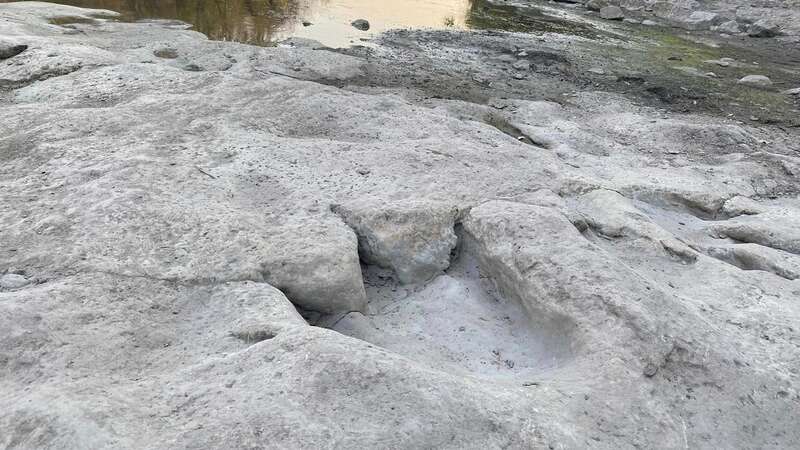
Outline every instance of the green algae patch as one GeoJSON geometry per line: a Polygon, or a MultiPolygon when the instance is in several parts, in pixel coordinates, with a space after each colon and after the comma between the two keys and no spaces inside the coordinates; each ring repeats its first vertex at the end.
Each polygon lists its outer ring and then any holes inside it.
{"type": "Polygon", "coordinates": [[[706,37],[702,35],[678,35],[673,28],[630,27],[633,48],[609,46],[607,50],[610,59],[614,61],[613,71],[617,76],[616,80],[604,84],[611,90],[639,95],[653,105],[663,107],[673,111],[705,113],[756,123],[776,123],[793,127],[800,126],[799,101],[783,93],[797,77],[796,71],[790,70],[754,49],[730,45],[722,41],[712,45],[702,42],[706,37]],[[762,87],[740,84],[738,80],[747,75],[765,75],[773,81],[773,86],[762,87]],[[726,66],[714,63],[723,58],[729,58],[730,63],[726,66]]]}
{"type": "Polygon", "coordinates": [[[680,36],[659,31],[643,32],[643,38],[652,40],[655,44],[646,49],[648,56],[657,61],[670,61],[670,57],[678,56],[684,64],[697,65],[701,64],[705,61],[722,57],[719,48],[713,47],[695,42],[680,36]]]}

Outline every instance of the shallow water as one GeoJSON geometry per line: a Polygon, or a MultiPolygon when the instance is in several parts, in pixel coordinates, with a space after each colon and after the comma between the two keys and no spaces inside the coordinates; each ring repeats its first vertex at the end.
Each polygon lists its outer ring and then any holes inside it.
{"type": "MultiPolygon", "coordinates": [[[[51,0],[57,3],[89,8],[113,10],[122,13],[121,20],[128,21],[147,19],[176,19],[192,24],[194,29],[216,40],[228,40],[260,45],[271,45],[278,41],[291,37],[311,38],[331,47],[344,47],[363,43],[382,31],[393,28],[414,28],[497,29],[522,32],[540,32],[551,31],[569,34],[594,35],[593,30],[544,13],[533,7],[518,8],[513,6],[492,4],[486,0],[215,0],[51,0]],[[351,26],[351,21],[364,18],[370,22],[370,31],[360,31],[351,26]]],[[[0,0],[1,3],[20,0],[0,0]]]]}
{"type": "Polygon", "coordinates": [[[483,0],[220,0],[55,0],[59,3],[82,7],[114,10],[123,14],[122,20],[154,19],[176,19],[190,23],[197,30],[216,40],[230,40],[261,45],[267,45],[289,37],[301,37],[315,39],[327,45],[339,47],[357,44],[388,28],[495,28],[503,25],[485,19],[486,12],[495,8],[483,0]],[[372,28],[367,32],[360,31],[349,25],[354,19],[368,19],[372,28]]]}

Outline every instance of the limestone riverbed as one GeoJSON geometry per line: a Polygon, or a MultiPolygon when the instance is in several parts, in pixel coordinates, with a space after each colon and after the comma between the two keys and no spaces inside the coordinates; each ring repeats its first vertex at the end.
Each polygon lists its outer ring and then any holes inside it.
{"type": "Polygon", "coordinates": [[[799,444],[800,387],[800,142],[797,50],[791,28],[769,39],[660,25],[608,20],[574,7],[534,4],[526,17],[502,15],[508,6],[497,2],[491,19],[517,25],[482,29],[400,29],[377,34],[368,45],[335,47],[296,37],[269,47],[212,40],[179,21],[117,21],[113,12],[36,2],[0,3],[0,364],[0,448],[793,448],[799,444]],[[770,84],[739,81],[749,75],[769,77],[770,84]]]}

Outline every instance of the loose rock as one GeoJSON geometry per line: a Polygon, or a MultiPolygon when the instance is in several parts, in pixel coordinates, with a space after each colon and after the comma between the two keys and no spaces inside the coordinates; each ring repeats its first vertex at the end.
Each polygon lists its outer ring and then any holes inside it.
{"type": "Polygon", "coordinates": [[[755,201],[747,197],[741,196],[736,196],[724,202],[722,210],[725,214],[731,217],[743,215],[753,215],[765,212],[765,208],[760,205],[755,201]]]}
{"type": "Polygon", "coordinates": [[[686,28],[693,30],[702,30],[710,28],[714,24],[719,22],[719,15],[713,12],[701,11],[695,11],[683,22],[686,28]]]}
{"type": "Polygon", "coordinates": [[[731,65],[731,63],[736,61],[730,58],[719,58],[721,59],[713,60],[708,60],[704,61],[705,63],[710,64],[715,64],[722,67],[727,67],[731,65]]]}
{"type": "Polygon", "coordinates": [[[516,70],[525,71],[530,69],[530,62],[529,62],[525,60],[521,60],[516,62],[511,66],[516,70]]]}
{"type": "Polygon", "coordinates": [[[621,20],[625,17],[622,9],[616,6],[607,6],[600,9],[600,17],[607,20],[621,20]]]}
{"type": "Polygon", "coordinates": [[[767,38],[776,36],[780,33],[780,29],[779,25],[774,22],[770,19],[761,19],[756,22],[749,27],[747,33],[750,37],[767,38]]]}
{"type": "Polygon", "coordinates": [[[716,31],[723,33],[731,34],[735,34],[739,33],[741,28],[739,23],[734,20],[724,22],[716,27],[716,31]]]}
{"type": "Polygon", "coordinates": [[[425,281],[447,268],[450,263],[450,254],[456,243],[456,237],[453,231],[457,213],[455,207],[434,203],[410,202],[385,205],[367,200],[349,203],[345,205],[335,205],[332,209],[355,231],[358,238],[359,254],[364,261],[393,271],[402,283],[413,283],[425,281]]]}
{"type": "Polygon", "coordinates": [[[368,31],[370,28],[370,24],[367,20],[363,19],[357,19],[350,23],[353,27],[362,31],[368,31]]]}
{"type": "Polygon", "coordinates": [[[154,56],[165,59],[174,59],[179,56],[177,50],[170,48],[160,48],[153,51],[154,56]]]}
{"type": "Polygon", "coordinates": [[[27,278],[22,275],[16,274],[4,274],[0,279],[0,288],[5,289],[17,289],[25,286],[30,283],[27,278]]]}
{"type": "Polygon", "coordinates": [[[763,87],[767,87],[772,85],[772,81],[769,77],[762,75],[747,75],[739,80],[738,83],[741,84],[755,86],[763,87]]]}
{"type": "Polygon", "coordinates": [[[589,0],[586,4],[587,9],[591,10],[592,11],[599,11],[603,8],[607,6],[608,6],[608,2],[605,0],[589,0]]]}

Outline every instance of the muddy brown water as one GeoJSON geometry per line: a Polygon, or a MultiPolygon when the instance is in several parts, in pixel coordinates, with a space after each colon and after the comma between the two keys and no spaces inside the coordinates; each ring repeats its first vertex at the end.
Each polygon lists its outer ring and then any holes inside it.
{"type": "MultiPolygon", "coordinates": [[[[215,40],[228,40],[260,45],[270,45],[277,41],[291,37],[311,38],[331,47],[343,47],[364,42],[382,31],[392,28],[410,28],[501,29],[513,31],[564,31],[562,22],[552,17],[528,11],[520,16],[516,7],[493,5],[484,0],[203,0],[55,0],[56,3],[89,8],[113,10],[122,14],[120,20],[131,21],[146,19],[176,19],[192,24],[193,28],[215,40]],[[350,25],[355,19],[367,19],[370,23],[369,31],[360,31],[350,25]]],[[[1,3],[15,0],[0,0],[1,3]]]]}

